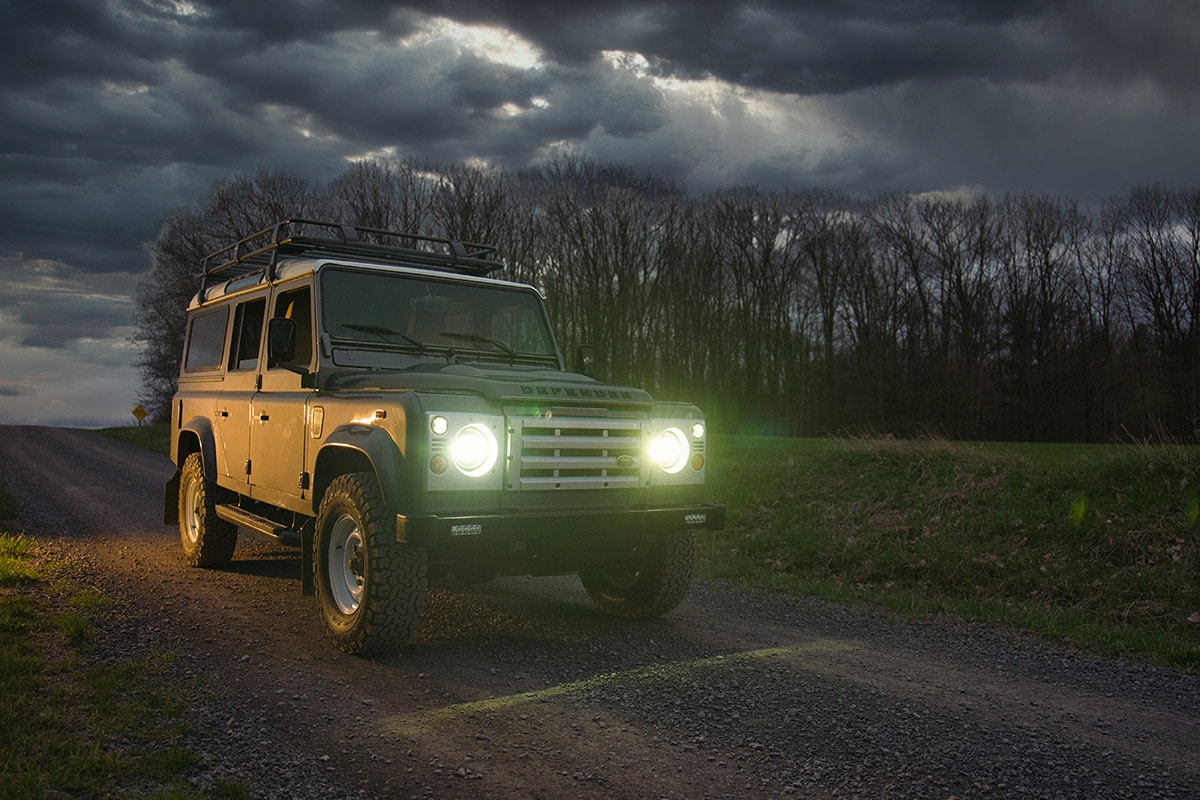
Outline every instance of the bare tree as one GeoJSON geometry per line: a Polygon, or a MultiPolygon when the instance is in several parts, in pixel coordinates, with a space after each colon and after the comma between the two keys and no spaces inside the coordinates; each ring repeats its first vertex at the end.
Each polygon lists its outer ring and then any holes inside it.
{"type": "Polygon", "coordinates": [[[903,344],[908,281],[904,265],[889,248],[883,246],[873,222],[874,202],[857,202],[847,206],[842,213],[839,237],[844,243],[839,247],[846,253],[839,310],[845,330],[845,352],[840,358],[842,424],[860,428],[905,431],[911,424],[913,387],[904,374],[903,344]]]}
{"type": "Polygon", "coordinates": [[[782,195],[744,187],[710,196],[707,210],[715,248],[726,272],[724,304],[736,325],[733,331],[740,352],[730,371],[740,377],[741,411],[752,420],[775,421],[790,414],[789,404],[781,392],[784,377],[793,367],[786,362],[805,350],[796,346],[796,339],[806,334],[800,322],[807,320],[808,293],[800,290],[802,248],[797,239],[803,228],[795,223],[796,208],[782,195]]]}
{"type": "Polygon", "coordinates": [[[432,209],[434,189],[437,181],[434,167],[428,163],[411,159],[362,161],[351,164],[344,173],[332,182],[328,192],[331,215],[335,220],[383,230],[417,233],[429,231],[432,226],[432,209]]]}
{"type": "Polygon", "coordinates": [[[555,163],[547,167],[548,191],[544,201],[551,244],[548,256],[553,265],[552,282],[555,304],[565,316],[566,339],[576,344],[589,343],[598,347],[598,366],[602,374],[622,382],[658,383],[652,347],[648,347],[647,329],[656,321],[652,305],[660,296],[655,287],[661,273],[655,260],[662,209],[654,198],[655,183],[639,181],[626,171],[610,171],[592,162],[574,160],[555,163]]]}
{"type": "Polygon", "coordinates": [[[1161,414],[1158,423],[1189,436],[1195,435],[1200,417],[1200,357],[1196,354],[1200,343],[1200,199],[1195,191],[1172,190],[1160,184],[1136,187],[1130,191],[1125,203],[1125,227],[1133,255],[1128,285],[1130,305],[1136,333],[1145,325],[1152,341],[1151,361],[1142,365],[1146,391],[1163,394],[1167,398],[1165,406],[1145,409],[1148,414],[1161,414]]]}
{"type": "Polygon", "coordinates": [[[162,421],[169,417],[170,401],[175,391],[184,341],[185,308],[200,286],[200,267],[205,256],[234,241],[250,235],[288,217],[309,215],[319,205],[320,195],[308,182],[286,173],[261,170],[252,176],[238,176],[216,184],[198,207],[167,212],[156,239],[147,245],[152,257],[152,271],[138,284],[133,339],[142,352],[136,364],[143,381],[140,400],[154,420],[162,421]]]}
{"type": "Polygon", "coordinates": [[[1074,291],[1071,283],[1076,273],[1070,262],[1077,251],[1074,241],[1080,230],[1078,208],[1044,196],[1023,195],[1006,198],[999,207],[1007,222],[998,284],[1002,350],[998,355],[1004,374],[1004,403],[1009,406],[1004,424],[1019,437],[1042,441],[1047,435],[1063,436],[1062,417],[1053,411],[1064,402],[1061,379],[1066,376],[1071,342],[1074,291]]]}

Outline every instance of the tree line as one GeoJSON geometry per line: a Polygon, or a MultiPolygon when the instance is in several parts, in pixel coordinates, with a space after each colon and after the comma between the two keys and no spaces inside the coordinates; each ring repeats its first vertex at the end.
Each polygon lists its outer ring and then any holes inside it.
{"type": "Polygon", "coordinates": [[[904,436],[932,432],[966,440],[1097,441],[1134,437],[1198,441],[1200,410],[1200,190],[1145,184],[1090,208],[1063,197],[880,193],[866,197],[825,190],[770,191],[744,185],[694,197],[669,182],[616,165],[569,157],[522,170],[407,160],[356,162],[327,185],[265,170],[215,183],[201,203],[168,212],[150,249],[154,268],[138,289],[136,320],[144,405],[160,417],[168,415],[183,343],[184,308],[197,287],[202,256],[286,217],[302,216],[494,244],[506,265],[500,276],[531,283],[544,293],[564,354],[585,342],[597,348],[597,374],[607,380],[643,386],[662,399],[686,398],[702,405],[716,430],[806,435],[866,431],[904,436]]]}

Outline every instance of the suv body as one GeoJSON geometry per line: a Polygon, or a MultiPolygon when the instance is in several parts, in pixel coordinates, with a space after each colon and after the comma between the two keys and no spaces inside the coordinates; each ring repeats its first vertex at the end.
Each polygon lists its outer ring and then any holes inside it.
{"type": "Polygon", "coordinates": [[[231,560],[239,527],[301,547],[302,589],[317,595],[326,633],[343,651],[358,652],[393,648],[408,639],[418,623],[428,576],[450,573],[469,583],[502,575],[579,573],[596,606],[609,613],[637,619],[666,613],[682,600],[692,576],[694,530],[722,528],[725,506],[703,501],[707,438],[701,412],[690,404],[657,402],[641,389],[603,384],[588,375],[589,351],[580,347],[578,372],[567,372],[539,294],[533,287],[487,277],[499,265],[491,247],[311,220],[286,220],[207,257],[200,290],[190,303],[179,387],[172,404],[171,456],[178,469],[165,488],[164,520],[179,527],[185,557],[194,566],[216,566],[231,560]]]}

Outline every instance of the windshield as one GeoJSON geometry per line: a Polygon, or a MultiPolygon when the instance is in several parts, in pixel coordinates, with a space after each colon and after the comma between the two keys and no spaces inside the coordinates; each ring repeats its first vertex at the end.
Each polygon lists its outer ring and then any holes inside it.
{"type": "Polygon", "coordinates": [[[419,351],[435,348],[444,353],[447,348],[493,353],[507,360],[524,355],[555,357],[554,345],[539,298],[530,290],[462,281],[442,281],[402,274],[329,269],[322,272],[322,327],[331,338],[376,346],[386,344],[419,351]]]}

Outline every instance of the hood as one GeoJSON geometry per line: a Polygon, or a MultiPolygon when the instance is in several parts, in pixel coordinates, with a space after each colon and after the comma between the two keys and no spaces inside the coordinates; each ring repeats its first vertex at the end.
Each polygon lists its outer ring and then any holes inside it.
{"type": "Polygon", "coordinates": [[[650,407],[655,401],[645,390],[625,386],[605,384],[584,375],[545,368],[487,364],[483,365],[456,363],[441,364],[421,363],[404,369],[335,371],[322,383],[326,391],[371,391],[408,390],[420,392],[444,392],[477,394],[498,403],[555,401],[567,404],[594,404],[650,407]]]}

